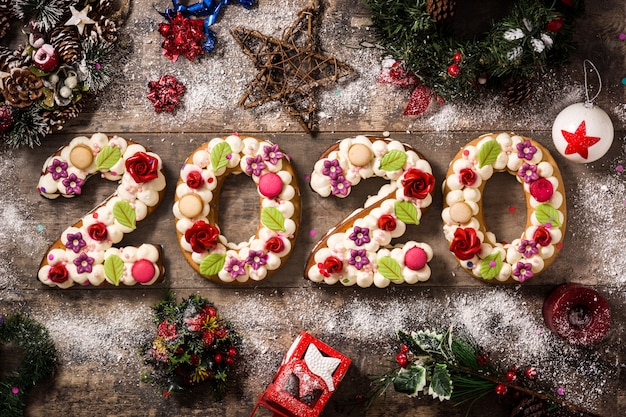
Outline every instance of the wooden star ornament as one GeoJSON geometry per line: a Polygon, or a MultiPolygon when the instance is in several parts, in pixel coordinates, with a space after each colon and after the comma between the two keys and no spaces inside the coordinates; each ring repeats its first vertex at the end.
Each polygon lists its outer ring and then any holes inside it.
{"type": "Polygon", "coordinates": [[[310,5],[300,11],[297,19],[284,33],[281,40],[244,27],[236,27],[231,30],[232,35],[245,53],[252,61],[258,72],[254,80],[250,81],[244,94],[238,104],[246,109],[259,106],[268,102],[275,101],[281,102],[286,111],[295,118],[307,133],[314,129],[315,123],[314,116],[317,106],[314,94],[316,88],[325,87],[354,72],[352,68],[333,57],[319,52],[312,33],[314,17],[319,13],[317,2],[313,1],[310,5]]]}

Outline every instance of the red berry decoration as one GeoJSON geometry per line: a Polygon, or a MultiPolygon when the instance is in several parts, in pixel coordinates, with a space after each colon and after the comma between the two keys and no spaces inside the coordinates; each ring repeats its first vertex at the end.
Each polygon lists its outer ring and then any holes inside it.
{"type": "Polygon", "coordinates": [[[538,372],[536,368],[532,367],[528,367],[525,371],[525,375],[527,379],[532,380],[536,380],[538,377],[538,372]]]}
{"type": "Polygon", "coordinates": [[[405,354],[409,352],[409,347],[404,344],[402,344],[401,347],[401,352],[405,353],[405,354]]]}
{"type": "Polygon", "coordinates": [[[218,354],[215,354],[214,358],[215,362],[219,364],[220,363],[223,361],[223,357],[221,353],[216,353],[218,354]]]}
{"type": "Polygon", "coordinates": [[[150,91],[147,98],[153,103],[156,113],[167,112],[173,112],[178,105],[180,100],[180,97],[186,90],[185,86],[177,80],[174,76],[168,75],[162,75],[158,81],[151,81],[147,84],[150,91]]]}
{"type": "Polygon", "coordinates": [[[401,352],[397,354],[396,358],[398,365],[404,368],[405,367],[408,365],[408,358],[406,354],[401,352]]]}
{"type": "Polygon", "coordinates": [[[12,127],[14,122],[13,117],[13,113],[10,106],[6,105],[2,105],[4,106],[0,106],[0,132],[6,132],[12,127]]]}
{"type": "Polygon", "coordinates": [[[497,394],[503,396],[507,394],[508,390],[507,386],[503,384],[497,384],[495,388],[496,395],[497,394]]]}
{"type": "Polygon", "coordinates": [[[50,72],[54,70],[58,67],[59,63],[59,56],[57,52],[53,46],[49,44],[43,44],[40,48],[36,50],[32,57],[34,66],[41,70],[45,72],[50,72]]]}
{"type": "Polygon", "coordinates": [[[456,77],[459,76],[461,71],[459,65],[455,64],[451,64],[448,68],[447,70],[448,74],[452,77],[456,77]]]}
{"type": "Polygon", "coordinates": [[[506,375],[507,381],[512,382],[516,381],[517,380],[517,376],[516,372],[512,371],[509,371],[506,375]]]}
{"type": "Polygon", "coordinates": [[[453,58],[454,62],[458,64],[459,63],[462,61],[462,54],[459,52],[458,52],[454,54],[453,58]]]}
{"type": "Polygon", "coordinates": [[[230,346],[228,350],[228,356],[232,358],[236,356],[238,352],[236,348],[234,346],[230,346]]]}
{"type": "Polygon", "coordinates": [[[605,298],[595,290],[579,284],[565,284],[560,286],[547,297],[543,306],[543,314],[545,322],[548,328],[569,343],[577,345],[589,345],[601,341],[609,330],[612,322],[610,308],[605,298]]]}

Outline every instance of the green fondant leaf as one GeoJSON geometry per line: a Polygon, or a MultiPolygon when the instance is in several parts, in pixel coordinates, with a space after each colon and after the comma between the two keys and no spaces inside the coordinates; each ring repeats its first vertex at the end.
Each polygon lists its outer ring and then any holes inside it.
{"type": "Polygon", "coordinates": [[[411,202],[407,201],[397,201],[394,206],[396,217],[403,222],[407,224],[412,224],[419,225],[419,215],[417,210],[415,206],[411,202]]]}
{"type": "Polygon", "coordinates": [[[121,157],[121,149],[107,145],[100,150],[96,157],[96,170],[100,171],[103,170],[107,170],[114,166],[118,162],[121,157]]]}
{"type": "Polygon", "coordinates": [[[480,272],[481,276],[485,279],[492,279],[496,277],[499,273],[502,267],[502,262],[500,252],[494,252],[482,260],[480,267],[480,272]],[[491,262],[495,262],[495,266],[490,266],[491,262]]]}
{"type": "Polygon", "coordinates": [[[548,204],[539,204],[535,209],[535,214],[538,221],[542,224],[550,223],[551,225],[559,228],[561,227],[560,216],[559,211],[552,206],[548,204]]]}
{"type": "Polygon", "coordinates": [[[429,390],[429,394],[433,396],[434,399],[446,400],[450,399],[452,392],[453,387],[451,377],[449,373],[445,364],[440,363],[436,363],[432,370],[431,380],[429,390]]]}
{"type": "Polygon", "coordinates": [[[226,257],[226,254],[210,254],[202,260],[199,267],[201,274],[206,276],[210,276],[217,275],[224,265],[226,257]]]}
{"type": "Polygon", "coordinates": [[[136,212],[128,202],[124,200],[120,200],[114,204],[113,209],[113,213],[114,217],[121,225],[129,228],[134,230],[136,227],[136,212]]]}
{"type": "Polygon", "coordinates": [[[403,281],[402,270],[401,265],[395,260],[389,256],[383,256],[378,261],[378,272],[385,278],[392,281],[403,281]]]}
{"type": "Polygon", "coordinates": [[[410,396],[414,396],[426,386],[426,370],[424,367],[417,365],[412,365],[405,369],[401,369],[397,376],[393,380],[395,391],[407,394],[410,396]]]}
{"type": "Polygon", "coordinates": [[[490,140],[482,144],[482,145],[478,151],[478,158],[479,168],[493,163],[497,160],[498,156],[501,151],[501,147],[499,143],[495,140],[490,140]]]}
{"type": "Polygon", "coordinates": [[[124,262],[119,256],[115,255],[109,255],[104,262],[104,273],[107,278],[113,285],[118,286],[121,281],[123,275],[124,269],[124,262]]]}
{"type": "Polygon", "coordinates": [[[284,222],[285,221],[284,216],[279,210],[273,207],[265,207],[262,211],[261,216],[261,220],[262,224],[271,230],[276,231],[285,231],[284,222]]]}
{"type": "Polygon", "coordinates": [[[227,156],[231,154],[232,150],[230,146],[227,142],[220,142],[212,148],[210,155],[210,160],[214,171],[217,171],[224,167],[228,165],[228,160],[227,156]]]}
{"type": "Polygon", "coordinates": [[[384,155],[381,160],[380,164],[380,168],[387,171],[394,171],[398,170],[402,168],[406,162],[407,156],[405,152],[398,150],[391,150],[384,155]]]}

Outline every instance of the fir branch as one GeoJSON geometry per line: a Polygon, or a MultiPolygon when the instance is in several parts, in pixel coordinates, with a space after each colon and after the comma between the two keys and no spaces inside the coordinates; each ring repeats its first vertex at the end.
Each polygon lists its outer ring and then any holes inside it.
{"type": "Polygon", "coordinates": [[[83,76],[83,82],[86,89],[91,92],[96,92],[105,88],[111,81],[113,69],[108,60],[108,57],[113,50],[114,45],[106,42],[99,42],[91,38],[86,38],[82,43],[82,51],[80,69],[83,76]]]}
{"type": "Polygon", "coordinates": [[[42,108],[38,105],[34,104],[29,107],[22,109],[15,108],[13,111],[14,123],[12,130],[5,136],[4,140],[6,144],[13,148],[17,148],[24,145],[32,148],[36,145],[40,145],[42,140],[49,132],[50,127],[41,114],[42,108]]]}
{"type": "Polygon", "coordinates": [[[14,12],[19,19],[27,20],[33,22],[35,28],[43,32],[47,32],[54,28],[61,20],[67,7],[63,0],[13,0],[13,6],[14,12]]]}

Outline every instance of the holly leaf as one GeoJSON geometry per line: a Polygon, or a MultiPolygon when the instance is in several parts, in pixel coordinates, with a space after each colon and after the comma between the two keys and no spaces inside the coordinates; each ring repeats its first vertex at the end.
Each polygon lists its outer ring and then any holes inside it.
{"type": "Polygon", "coordinates": [[[502,262],[500,252],[494,252],[482,260],[479,270],[481,275],[484,279],[493,279],[498,275],[501,270],[502,266],[502,262]],[[492,262],[496,262],[494,266],[490,266],[492,262]]]}
{"type": "Polygon", "coordinates": [[[136,227],[136,212],[128,202],[124,200],[120,200],[115,203],[112,210],[114,217],[121,225],[129,228],[134,230],[136,227]]]}
{"type": "Polygon", "coordinates": [[[482,145],[478,151],[478,164],[479,168],[493,163],[497,160],[498,156],[501,151],[501,147],[499,143],[495,140],[490,140],[482,144],[482,145]]]}
{"type": "Polygon", "coordinates": [[[535,214],[538,221],[542,224],[550,223],[553,226],[560,228],[562,225],[559,219],[560,217],[559,211],[552,206],[548,204],[539,204],[535,209],[535,214]]]}
{"type": "Polygon", "coordinates": [[[103,265],[106,278],[115,286],[119,286],[124,270],[124,262],[119,256],[115,255],[111,255],[106,258],[103,265]]]}
{"type": "Polygon", "coordinates": [[[378,261],[378,272],[385,278],[392,281],[403,281],[402,271],[402,267],[396,260],[389,256],[383,256],[378,261]]]}
{"type": "Polygon", "coordinates": [[[261,220],[262,224],[271,230],[284,232],[286,230],[284,226],[284,215],[277,209],[273,207],[265,207],[262,211],[261,216],[261,220]]]}
{"type": "Polygon", "coordinates": [[[411,202],[407,201],[397,201],[394,206],[395,213],[397,218],[407,224],[412,224],[419,225],[419,215],[417,210],[415,206],[411,202]]]}
{"type": "Polygon", "coordinates": [[[407,347],[414,355],[419,356],[428,356],[429,354],[428,352],[424,351],[411,335],[401,330],[397,332],[399,341],[407,347]]]}
{"type": "Polygon", "coordinates": [[[435,400],[439,397],[440,401],[449,400],[452,394],[452,389],[453,389],[451,377],[445,364],[436,363],[432,370],[431,380],[428,394],[432,396],[435,400]]]}
{"type": "Polygon", "coordinates": [[[395,391],[407,394],[412,397],[417,395],[426,385],[426,370],[424,367],[417,365],[411,365],[410,367],[401,369],[393,381],[395,391]]]}
{"type": "Polygon", "coordinates": [[[228,143],[224,141],[217,144],[212,148],[210,155],[210,160],[214,171],[217,171],[224,167],[228,165],[228,155],[232,154],[232,149],[228,143]]]}
{"type": "Polygon", "coordinates": [[[412,334],[412,337],[415,343],[425,352],[429,354],[443,354],[441,347],[443,338],[443,335],[439,334],[435,332],[427,331],[419,331],[412,334]]]}
{"type": "Polygon", "coordinates": [[[98,153],[96,157],[96,170],[100,171],[103,170],[108,170],[112,167],[118,162],[121,157],[121,150],[117,147],[106,145],[98,153]]]}
{"type": "Polygon", "coordinates": [[[202,260],[199,266],[200,271],[202,275],[209,276],[213,276],[218,274],[222,269],[224,265],[226,257],[226,254],[210,254],[202,260]]]}
{"type": "Polygon", "coordinates": [[[382,158],[380,164],[380,168],[387,171],[395,171],[401,169],[407,161],[407,157],[406,152],[394,149],[386,153],[382,158]]]}

